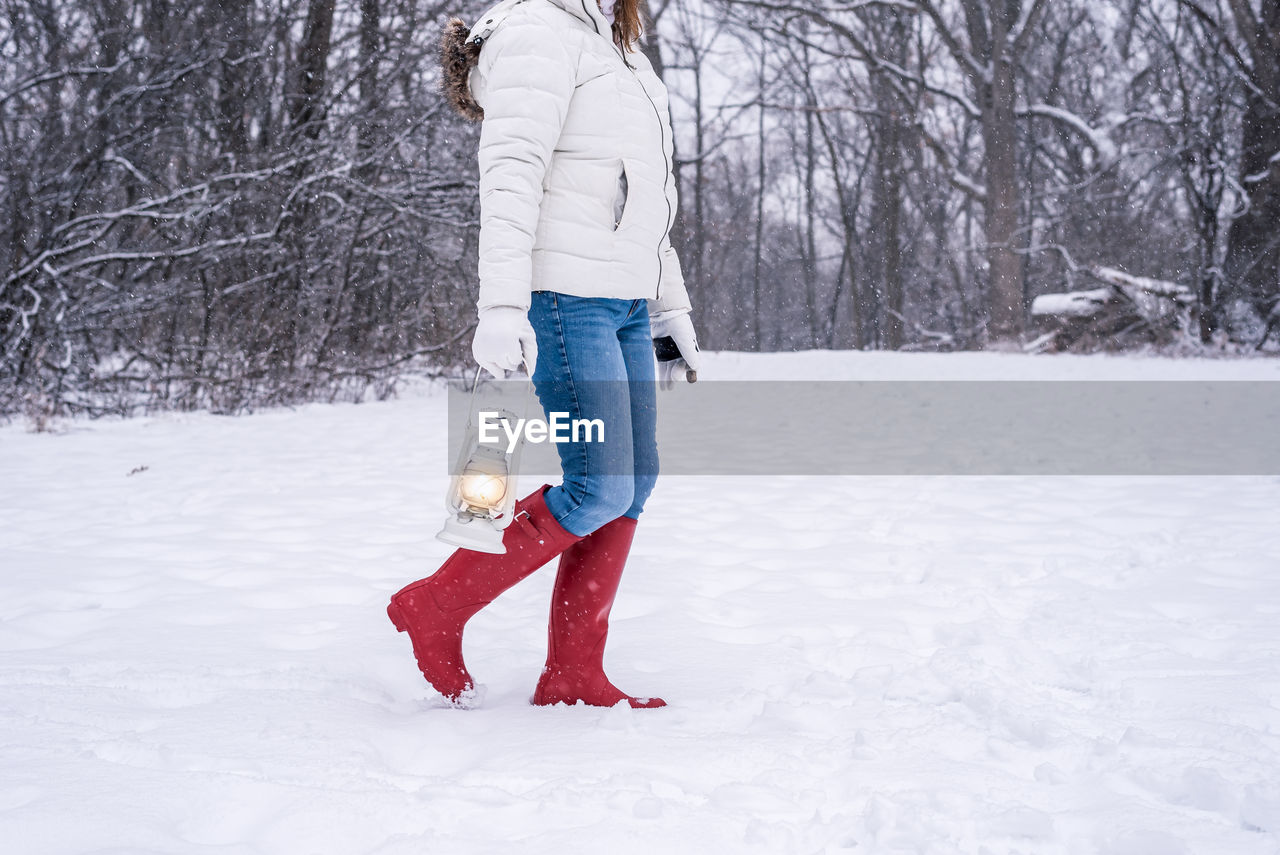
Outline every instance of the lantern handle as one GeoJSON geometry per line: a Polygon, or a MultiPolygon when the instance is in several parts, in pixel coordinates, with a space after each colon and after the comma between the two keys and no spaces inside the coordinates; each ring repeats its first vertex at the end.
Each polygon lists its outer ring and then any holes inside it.
{"type": "Polygon", "coordinates": [[[470,404],[473,408],[476,393],[478,389],[478,386],[482,370],[478,365],[476,371],[471,388],[471,397],[470,404]]]}
{"type": "MultiPolygon", "coordinates": [[[[476,413],[475,402],[483,368],[477,367],[473,380],[468,405],[468,430],[473,427],[476,413]]],[[[527,417],[530,409],[530,403],[535,387],[531,375],[527,375],[528,383],[526,387],[522,417],[527,417]]]]}
{"type": "Polygon", "coordinates": [[[475,401],[482,370],[478,365],[472,383],[468,405],[468,413],[467,430],[470,431],[474,424],[476,410],[475,401]]]}

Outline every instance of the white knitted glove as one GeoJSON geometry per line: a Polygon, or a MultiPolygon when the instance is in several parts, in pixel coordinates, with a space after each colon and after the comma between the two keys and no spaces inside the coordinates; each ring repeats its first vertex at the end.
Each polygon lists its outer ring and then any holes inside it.
{"type": "Polygon", "coordinates": [[[701,359],[694,328],[689,313],[686,311],[674,313],[662,313],[651,319],[651,336],[655,341],[667,337],[671,338],[679,352],[678,359],[664,359],[660,353],[658,363],[658,379],[660,387],[664,390],[671,390],[677,382],[687,380],[694,383],[701,359]]]}
{"type": "Polygon", "coordinates": [[[525,310],[510,306],[492,306],[481,311],[472,344],[473,355],[479,366],[499,379],[504,379],[506,371],[518,369],[522,361],[531,377],[537,360],[537,350],[536,337],[525,310]]]}

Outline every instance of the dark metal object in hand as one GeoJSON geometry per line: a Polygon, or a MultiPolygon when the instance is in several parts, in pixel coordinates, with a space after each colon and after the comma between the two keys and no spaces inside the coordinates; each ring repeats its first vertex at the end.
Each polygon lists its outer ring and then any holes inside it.
{"type": "MultiPolygon", "coordinates": [[[[664,336],[653,340],[657,361],[668,362],[684,358],[672,336],[664,336]]],[[[697,372],[689,368],[686,372],[686,379],[691,383],[697,382],[697,372]]]]}

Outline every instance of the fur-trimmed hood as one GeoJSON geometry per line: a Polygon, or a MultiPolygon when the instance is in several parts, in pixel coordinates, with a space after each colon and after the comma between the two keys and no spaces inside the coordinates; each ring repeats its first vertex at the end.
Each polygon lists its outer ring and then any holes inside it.
{"type": "Polygon", "coordinates": [[[470,27],[460,18],[454,17],[447,22],[441,35],[441,91],[447,101],[459,115],[468,120],[479,121],[483,119],[483,110],[472,96],[469,85],[469,74],[479,60],[481,44],[468,39],[470,27]]]}
{"type": "Polygon", "coordinates": [[[481,121],[485,113],[472,94],[469,83],[470,73],[478,62],[481,50],[485,41],[514,8],[528,0],[502,0],[482,13],[476,24],[469,27],[463,19],[454,16],[447,23],[441,36],[441,89],[447,101],[463,118],[473,121],[481,121]]]}
{"type": "MultiPolygon", "coordinates": [[[[482,14],[475,25],[469,27],[462,18],[452,17],[444,27],[441,38],[441,90],[449,104],[464,118],[473,121],[483,120],[484,112],[472,95],[469,83],[470,72],[478,62],[483,43],[515,7],[529,0],[503,0],[482,14]]],[[[610,25],[595,0],[547,0],[553,4],[590,25],[600,34],[612,39],[610,25]]]]}

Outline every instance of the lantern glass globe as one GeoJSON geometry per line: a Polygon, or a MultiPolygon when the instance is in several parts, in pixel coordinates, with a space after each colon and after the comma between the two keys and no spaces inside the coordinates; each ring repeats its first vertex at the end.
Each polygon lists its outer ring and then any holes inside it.
{"type": "Polygon", "coordinates": [[[464,472],[459,481],[459,496],[469,507],[496,510],[501,507],[507,491],[506,478],[500,474],[480,472],[464,472]]]}

